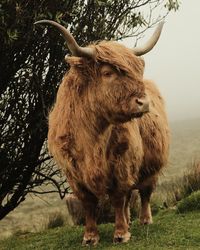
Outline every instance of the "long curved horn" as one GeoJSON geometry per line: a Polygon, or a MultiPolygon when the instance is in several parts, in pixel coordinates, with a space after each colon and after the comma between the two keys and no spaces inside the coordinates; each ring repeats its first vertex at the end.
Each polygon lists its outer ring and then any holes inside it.
{"type": "Polygon", "coordinates": [[[140,47],[133,48],[133,51],[136,56],[140,56],[145,54],[149,52],[149,51],[153,49],[153,48],[156,44],[160,36],[164,23],[164,21],[163,21],[161,22],[160,22],[158,26],[154,32],[152,36],[147,42],[144,46],[140,47]]]}
{"type": "Polygon", "coordinates": [[[72,35],[65,27],[54,21],[50,20],[41,20],[34,23],[35,24],[49,24],[55,27],[60,31],[64,38],[67,44],[67,45],[73,56],[84,57],[95,59],[95,50],[91,48],[84,47],[80,47],[77,43],[72,35]]]}

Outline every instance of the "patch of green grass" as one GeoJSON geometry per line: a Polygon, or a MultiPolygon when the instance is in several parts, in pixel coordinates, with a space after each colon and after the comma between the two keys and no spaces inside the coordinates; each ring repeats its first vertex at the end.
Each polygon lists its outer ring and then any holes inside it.
{"type": "MultiPolygon", "coordinates": [[[[94,247],[94,249],[114,249],[118,250],[129,249],[137,249],[141,250],[148,249],[158,250],[165,249],[200,249],[200,235],[199,231],[200,217],[200,212],[196,212],[184,214],[178,214],[174,211],[166,211],[159,212],[154,218],[154,224],[147,226],[139,226],[136,220],[131,227],[132,237],[129,243],[123,244],[112,244],[112,238],[114,229],[113,224],[105,224],[99,226],[100,236],[100,242],[98,246],[94,247]]],[[[80,249],[89,249],[81,246],[81,242],[83,234],[83,227],[77,226],[72,227],[65,227],[47,230],[41,233],[37,233],[26,235],[22,237],[12,237],[6,240],[0,241],[0,249],[5,250],[26,250],[37,249],[41,250],[80,249]]]]}
{"type": "Polygon", "coordinates": [[[177,204],[177,211],[181,213],[187,212],[189,211],[200,210],[200,191],[195,191],[197,192],[194,192],[190,195],[182,200],[177,204]]]}

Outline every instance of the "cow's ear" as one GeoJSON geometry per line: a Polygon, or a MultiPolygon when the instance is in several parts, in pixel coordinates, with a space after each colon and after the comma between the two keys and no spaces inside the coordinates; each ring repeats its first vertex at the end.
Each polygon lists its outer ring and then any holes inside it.
{"type": "Polygon", "coordinates": [[[138,57],[139,61],[139,66],[140,64],[139,69],[139,73],[143,76],[144,73],[145,63],[144,59],[142,57],[138,57]]]}
{"type": "Polygon", "coordinates": [[[144,68],[145,66],[145,62],[143,58],[144,57],[140,57],[141,62],[143,66],[144,68]]]}

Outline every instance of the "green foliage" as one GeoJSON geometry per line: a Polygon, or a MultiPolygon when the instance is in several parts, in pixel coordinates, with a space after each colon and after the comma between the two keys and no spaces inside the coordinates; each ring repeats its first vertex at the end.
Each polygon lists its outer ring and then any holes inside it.
{"type": "Polygon", "coordinates": [[[180,5],[180,1],[168,0],[168,1],[165,6],[167,9],[168,7],[169,12],[170,11],[172,10],[177,11],[180,5]]]}
{"type": "Polygon", "coordinates": [[[200,191],[195,191],[197,192],[193,192],[192,194],[178,202],[177,207],[177,212],[178,212],[182,213],[191,211],[200,210],[200,191]]]}

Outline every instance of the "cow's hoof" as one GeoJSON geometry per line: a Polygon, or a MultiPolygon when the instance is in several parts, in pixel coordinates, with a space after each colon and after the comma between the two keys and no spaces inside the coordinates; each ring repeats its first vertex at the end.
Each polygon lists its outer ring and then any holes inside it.
{"type": "Polygon", "coordinates": [[[153,223],[152,217],[141,217],[140,220],[140,225],[149,225],[153,223]]]}
{"type": "Polygon", "coordinates": [[[89,234],[88,234],[84,236],[83,239],[82,245],[85,246],[94,246],[98,244],[99,240],[99,235],[89,234]]]}
{"type": "Polygon", "coordinates": [[[124,234],[118,232],[114,234],[114,237],[113,242],[116,243],[124,243],[129,241],[131,237],[131,236],[130,232],[128,232],[124,234]]]}

